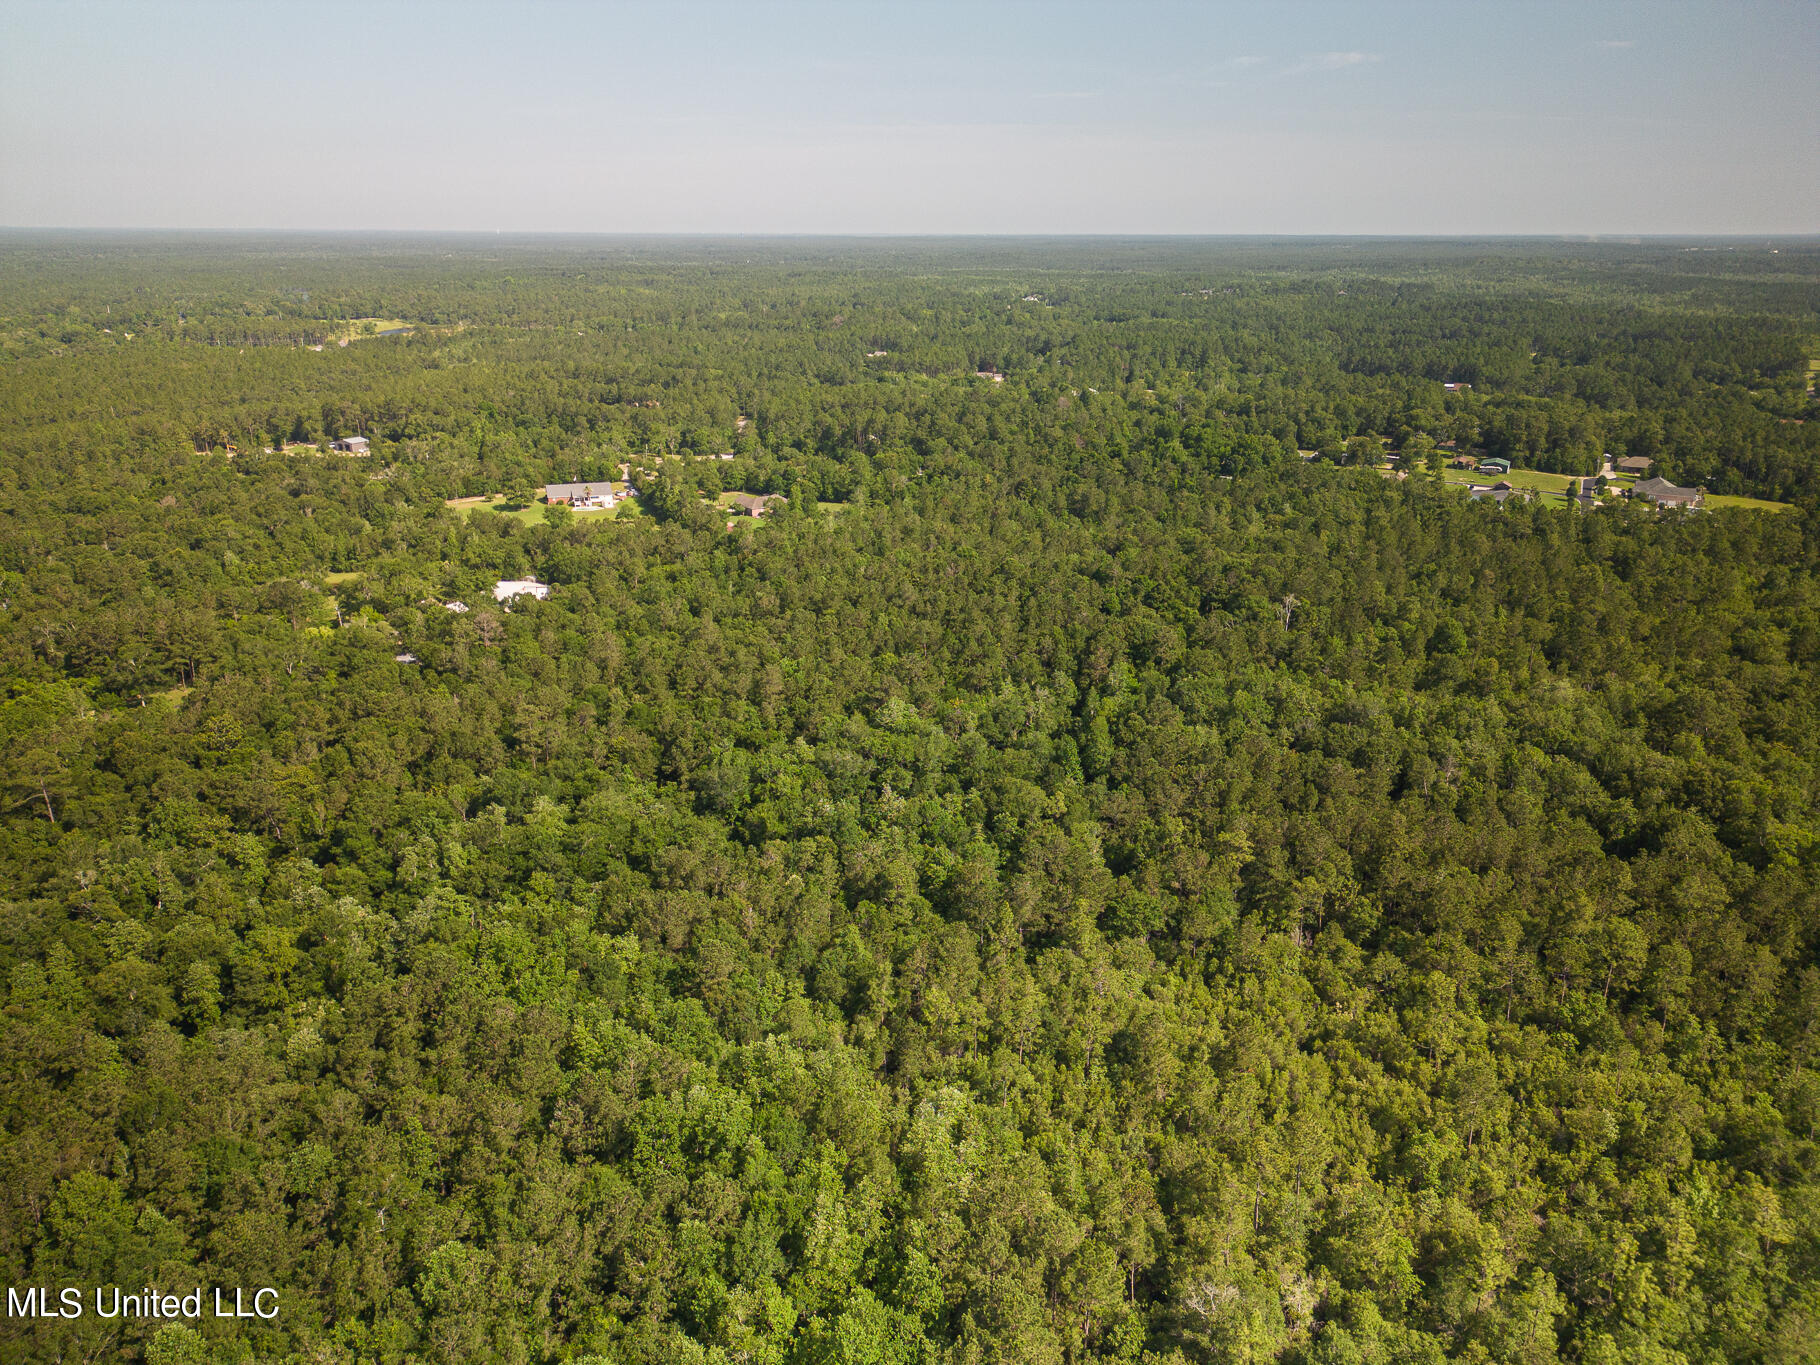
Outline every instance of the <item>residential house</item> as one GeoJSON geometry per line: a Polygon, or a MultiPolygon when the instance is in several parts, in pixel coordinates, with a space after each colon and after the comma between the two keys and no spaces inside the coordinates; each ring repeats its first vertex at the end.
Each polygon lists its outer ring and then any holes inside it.
{"type": "Polygon", "coordinates": [[[330,442],[331,450],[349,454],[364,455],[369,454],[369,444],[368,439],[362,436],[350,436],[337,439],[330,442]]]}
{"type": "Polygon", "coordinates": [[[1501,505],[1513,497],[1520,501],[1529,501],[1533,495],[1530,490],[1515,488],[1507,482],[1501,481],[1495,485],[1470,485],[1468,489],[1469,497],[1475,501],[1489,500],[1501,505]]]}
{"type": "Polygon", "coordinates": [[[1582,509],[1596,509],[1602,505],[1597,481],[1592,478],[1580,478],[1572,481],[1562,496],[1571,504],[1582,509]]]}
{"type": "Polygon", "coordinates": [[[1699,508],[1704,501],[1704,489],[1679,487],[1660,477],[1654,477],[1635,484],[1630,492],[1632,496],[1644,499],[1662,507],[1699,508]]]}
{"type": "Polygon", "coordinates": [[[549,586],[534,580],[502,580],[497,582],[493,591],[496,602],[505,603],[517,597],[528,595],[540,600],[547,598],[549,591],[549,586]]]}
{"type": "Polygon", "coordinates": [[[606,481],[549,484],[545,485],[545,501],[551,505],[564,504],[575,506],[612,508],[618,499],[611,483],[606,481]]]}
{"type": "Polygon", "coordinates": [[[1653,460],[1648,457],[1636,456],[1628,456],[1615,461],[1614,468],[1620,473],[1642,476],[1647,474],[1653,466],[1653,460]]]}
{"type": "Polygon", "coordinates": [[[783,503],[788,500],[781,495],[771,494],[756,495],[745,493],[737,493],[731,498],[732,508],[736,514],[744,514],[756,518],[765,515],[773,503],[783,503]]]}

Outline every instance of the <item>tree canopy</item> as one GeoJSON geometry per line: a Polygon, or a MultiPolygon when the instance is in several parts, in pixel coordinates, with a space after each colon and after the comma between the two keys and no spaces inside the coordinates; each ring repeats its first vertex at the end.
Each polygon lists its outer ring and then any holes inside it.
{"type": "Polygon", "coordinates": [[[1488,244],[387,242],[31,238],[0,240],[1,981],[0,1259],[9,1285],[276,1286],[276,1321],[0,1320],[0,1359],[707,1362],[1797,1362],[1820,1352],[1820,481],[1808,368],[1819,351],[1820,251],[1488,244]],[[1436,482],[1363,467],[1384,441],[1422,463],[1445,442],[1577,473],[1606,453],[1646,453],[1677,482],[1794,502],[1784,514],[1473,502],[1436,482]],[[509,515],[447,500],[621,473],[646,486],[621,516],[509,515]],[[788,497],[730,527],[710,501],[730,489],[788,497]],[[547,582],[549,598],[494,601],[496,579],[547,582]],[[372,440],[365,458],[323,448],[349,432],[372,440]]]}

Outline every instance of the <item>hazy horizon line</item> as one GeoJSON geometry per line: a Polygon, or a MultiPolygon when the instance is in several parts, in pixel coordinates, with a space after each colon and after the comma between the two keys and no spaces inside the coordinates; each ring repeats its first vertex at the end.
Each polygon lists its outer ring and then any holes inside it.
{"type": "Polygon", "coordinates": [[[1532,241],[1627,244],[1643,241],[1711,240],[1736,241],[1820,241],[1820,229],[1803,231],[1565,230],[1514,232],[1478,231],[1419,231],[1352,233],[1278,231],[1169,232],[1165,231],[1079,232],[1041,230],[1013,232],[829,230],[676,230],[448,227],[444,228],[312,227],[113,226],[0,224],[0,235],[263,236],[553,238],[591,238],[713,240],[1032,240],[1087,241],[1130,240],[1453,241],[1475,240],[1532,241]]]}

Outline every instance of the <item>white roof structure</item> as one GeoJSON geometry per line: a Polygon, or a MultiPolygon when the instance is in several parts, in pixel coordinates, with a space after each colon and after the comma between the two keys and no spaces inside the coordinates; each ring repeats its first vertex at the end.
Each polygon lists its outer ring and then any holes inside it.
{"type": "Polygon", "coordinates": [[[521,595],[529,595],[541,600],[547,598],[549,591],[549,586],[533,580],[501,580],[495,585],[494,594],[496,601],[503,603],[521,595]]]}
{"type": "Polygon", "coordinates": [[[611,505],[617,497],[610,481],[588,482],[545,484],[545,496],[547,502],[568,501],[576,503],[599,501],[611,505]]]}

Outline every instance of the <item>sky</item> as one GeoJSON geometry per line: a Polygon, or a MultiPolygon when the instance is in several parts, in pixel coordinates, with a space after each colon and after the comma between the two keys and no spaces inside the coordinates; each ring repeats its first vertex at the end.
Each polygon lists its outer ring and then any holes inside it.
{"type": "Polygon", "coordinates": [[[332,229],[677,233],[1082,234],[1771,234],[1820,232],[1820,0],[1726,0],[1722,3],[1375,2],[1145,3],[668,1],[646,4],[384,0],[137,0],[0,0],[0,225],[15,227],[332,229]]]}

